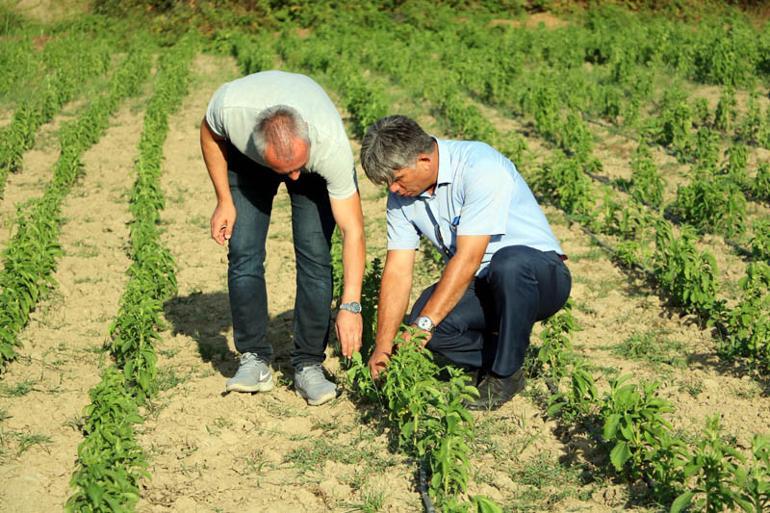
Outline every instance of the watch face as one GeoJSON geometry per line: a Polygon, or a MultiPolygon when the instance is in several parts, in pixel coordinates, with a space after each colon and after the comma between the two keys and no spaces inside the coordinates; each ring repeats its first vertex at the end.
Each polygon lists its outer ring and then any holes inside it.
{"type": "Polygon", "coordinates": [[[424,316],[418,318],[416,323],[419,328],[424,330],[427,331],[432,331],[433,327],[433,324],[430,318],[424,316]]]}

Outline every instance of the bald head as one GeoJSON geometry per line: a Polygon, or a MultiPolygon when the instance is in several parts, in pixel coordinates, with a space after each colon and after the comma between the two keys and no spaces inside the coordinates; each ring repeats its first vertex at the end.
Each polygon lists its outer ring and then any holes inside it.
{"type": "Polygon", "coordinates": [[[280,174],[294,174],[298,177],[298,171],[307,164],[310,147],[307,124],[296,110],[291,107],[283,105],[278,105],[265,110],[259,116],[256,123],[254,134],[255,146],[264,159],[266,165],[280,174]]]}

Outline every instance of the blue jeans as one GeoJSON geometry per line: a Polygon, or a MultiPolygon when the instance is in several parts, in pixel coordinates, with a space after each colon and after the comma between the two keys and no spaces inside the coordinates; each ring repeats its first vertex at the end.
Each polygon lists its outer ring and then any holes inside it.
{"type": "MultiPolygon", "coordinates": [[[[557,253],[540,251],[526,246],[509,246],[499,250],[493,255],[486,274],[474,280],[456,306],[437,326],[427,348],[458,366],[490,372],[502,377],[510,376],[522,367],[534,323],[551,316],[565,305],[571,289],[571,274],[557,253]]],[[[417,318],[435,289],[435,284],[422,292],[409,315],[410,324],[417,318]]]]}
{"type": "Polygon", "coordinates": [[[296,182],[252,161],[230,145],[228,149],[228,176],[237,216],[228,250],[228,288],[233,325],[235,346],[240,353],[252,352],[269,361],[273,358],[273,347],[267,339],[268,307],[264,273],[265,245],[274,197],[280,184],[285,182],[291,199],[293,236],[297,273],[293,324],[294,340],[291,362],[295,368],[306,364],[319,363],[325,359],[324,350],[328,344],[332,297],[331,238],[335,226],[325,181],[320,175],[303,172],[296,182]]]}

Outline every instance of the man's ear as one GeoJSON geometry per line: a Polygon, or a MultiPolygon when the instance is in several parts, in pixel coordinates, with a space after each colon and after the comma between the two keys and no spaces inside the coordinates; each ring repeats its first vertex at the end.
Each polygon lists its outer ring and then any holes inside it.
{"type": "Polygon", "coordinates": [[[432,162],[433,158],[432,154],[426,153],[420,153],[417,158],[417,162],[422,164],[423,165],[430,165],[432,162]]]}

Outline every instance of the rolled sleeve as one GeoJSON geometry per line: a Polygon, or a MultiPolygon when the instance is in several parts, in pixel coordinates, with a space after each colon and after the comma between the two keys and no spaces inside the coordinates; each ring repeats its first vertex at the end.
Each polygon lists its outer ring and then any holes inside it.
{"type": "Polygon", "coordinates": [[[505,234],[514,190],[513,178],[494,161],[478,162],[471,172],[466,172],[463,178],[464,199],[457,231],[457,235],[485,235],[496,236],[505,234]]]}
{"type": "Polygon", "coordinates": [[[407,249],[416,250],[419,246],[419,240],[420,236],[418,230],[414,225],[407,217],[403,210],[402,206],[396,197],[391,193],[388,198],[386,218],[387,224],[388,250],[398,250],[407,249]]]}
{"type": "Polygon", "coordinates": [[[223,112],[224,110],[226,92],[229,84],[227,83],[219,87],[212,97],[208,105],[205,117],[211,131],[217,135],[217,136],[227,138],[223,112]]]}

